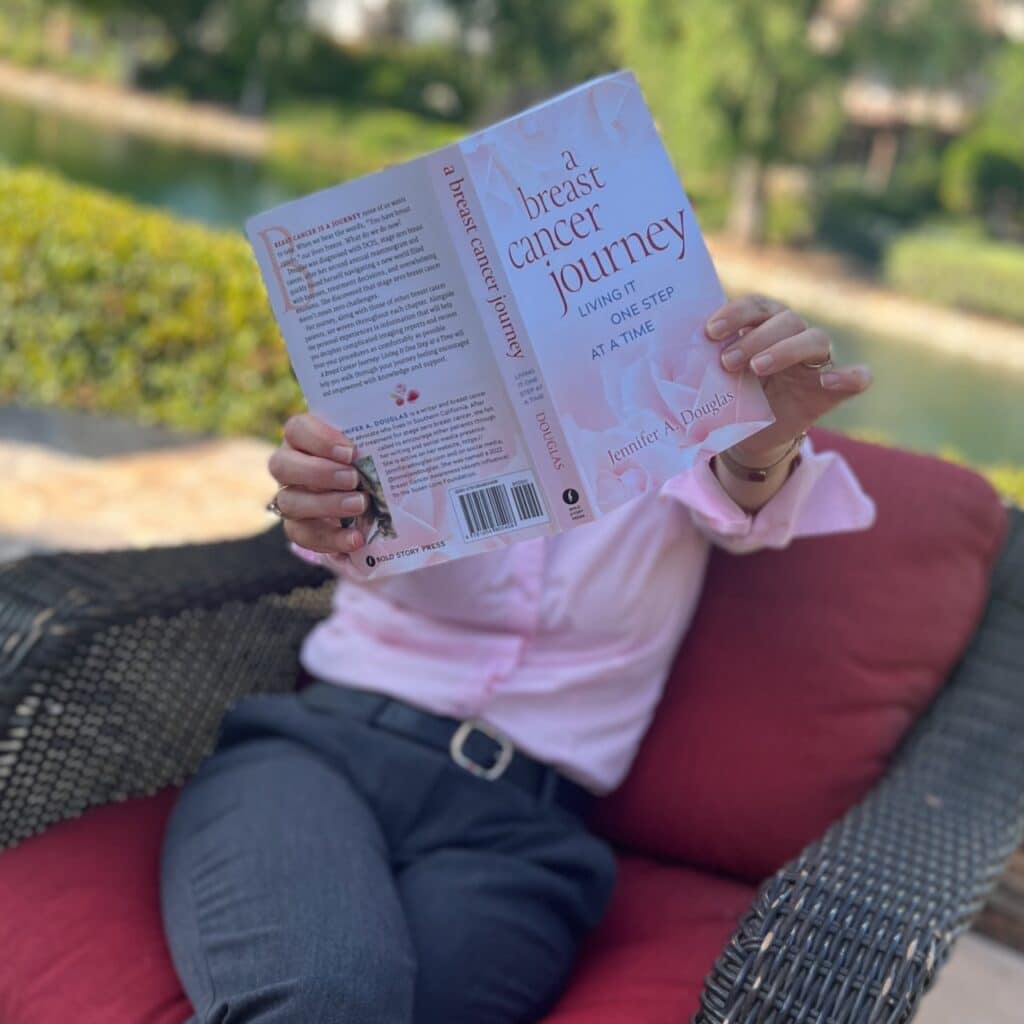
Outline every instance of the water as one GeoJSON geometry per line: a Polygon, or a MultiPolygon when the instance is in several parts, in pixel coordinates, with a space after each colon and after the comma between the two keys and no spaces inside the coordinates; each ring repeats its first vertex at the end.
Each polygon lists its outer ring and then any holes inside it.
{"type": "Polygon", "coordinates": [[[841,362],[867,362],[876,377],[868,392],[842,405],[823,420],[823,425],[846,431],[871,431],[907,448],[930,452],[954,449],[975,464],[1007,463],[1024,466],[1024,373],[1003,370],[913,344],[870,333],[833,328],[829,331],[841,362]]]}
{"type": "MultiPolygon", "coordinates": [[[[877,379],[869,393],[837,409],[824,422],[842,430],[870,431],[908,448],[934,452],[954,448],[972,462],[1024,464],[1024,374],[1000,370],[870,333],[836,329],[832,332],[841,360],[870,363],[877,379]]],[[[297,187],[276,171],[254,162],[133,137],[0,103],[0,158],[15,164],[36,163],[50,167],[71,179],[96,185],[220,227],[240,227],[246,216],[297,195],[297,187]]]]}
{"type": "Polygon", "coordinates": [[[241,227],[247,216],[296,196],[294,186],[258,162],[225,155],[191,150],[184,147],[107,130],[26,108],[0,102],[0,160],[16,165],[40,164],[76,181],[100,187],[219,227],[241,227]]]}

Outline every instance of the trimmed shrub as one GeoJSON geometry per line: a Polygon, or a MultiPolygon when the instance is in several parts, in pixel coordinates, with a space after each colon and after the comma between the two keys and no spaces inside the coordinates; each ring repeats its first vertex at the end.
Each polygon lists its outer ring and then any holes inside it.
{"type": "Polygon", "coordinates": [[[943,229],[928,229],[900,236],[887,249],[884,265],[885,280],[892,286],[933,302],[1024,323],[1024,246],[990,240],[975,234],[943,229]]]}
{"type": "Polygon", "coordinates": [[[0,168],[0,399],[53,404],[121,415],[191,431],[258,435],[277,439],[286,416],[304,406],[247,241],[237,234],[213,231],[93,190],[69,184],[48,173],[0,168]]]}

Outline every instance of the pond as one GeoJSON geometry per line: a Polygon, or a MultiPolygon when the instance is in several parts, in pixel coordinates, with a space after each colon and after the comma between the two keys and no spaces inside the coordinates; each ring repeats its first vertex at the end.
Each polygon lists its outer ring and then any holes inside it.
{"type": "MultiPolygon", "coordinates": [[[[988,464],[1002,462],[1024,465],[1024,375],[1001,370],[873,334],[836,329],[833,334],[843,360],[869,362],[877,379],[870,393],[832,413],[826,423],[844,430],[871,431],[907,447],[925,451],[955,449],[972,461],[988,464]]],[[[293,186],[259,163],[128,136],[0,102],[0,159],[15,164],[37,163],[53,169],[74,180],[96,185],[213,225],[238,228],[248,215],[294,196],[293,186]]]]}

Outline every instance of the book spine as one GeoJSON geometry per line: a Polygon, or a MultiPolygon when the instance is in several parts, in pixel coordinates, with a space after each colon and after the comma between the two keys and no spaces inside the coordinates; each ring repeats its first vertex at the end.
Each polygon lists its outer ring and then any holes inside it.
{"type": "Polygon", "coordinates": [[[428,172],[481,320],[508,396],[520,424],[522,436],[548,504],[548,512],[560,531],[596,518],[589,492],[563,431],[556,407],[548,390],[537,355],[499,256],[496,243],[459,146],[451,146],[427,157],[428,172]]]}

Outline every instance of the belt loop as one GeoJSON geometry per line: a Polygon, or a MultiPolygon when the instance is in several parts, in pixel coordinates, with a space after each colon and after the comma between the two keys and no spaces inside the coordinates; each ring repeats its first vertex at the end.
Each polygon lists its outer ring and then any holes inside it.
{"type": "Polygon", "coordinates": [[[551,766],[546,766],[545,770],[543,774],[540,789],[538,795],[540,800],[543,805],[550,805],[555,799],[559,781],[559,776],[557,771],[551,766]]]}
{"type": "Polygon", "coordinates": [[[379,721],[387,709],[393,702],[391,698],[385,694],[381,694],[376,705],[371,711],[368,717],[367,722],[372,726],[376,727],[379,721]]]}

